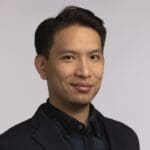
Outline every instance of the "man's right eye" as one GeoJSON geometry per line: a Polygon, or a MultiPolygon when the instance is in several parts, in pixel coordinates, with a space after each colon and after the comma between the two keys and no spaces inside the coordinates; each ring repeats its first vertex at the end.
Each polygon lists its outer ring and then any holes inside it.
{"type": "Polygon", "coordinates": [[[70,60],[74,59],[74,57],[69,55],[68,55],[61,57],[65,60],[70,60]]]}
{"type": "Polygon", "coordinates": [[[71,55],[65,55],[62,57],[62,61],[63,60],[66,62],[71,62],[75,60],[75,57],[71,55]]]}

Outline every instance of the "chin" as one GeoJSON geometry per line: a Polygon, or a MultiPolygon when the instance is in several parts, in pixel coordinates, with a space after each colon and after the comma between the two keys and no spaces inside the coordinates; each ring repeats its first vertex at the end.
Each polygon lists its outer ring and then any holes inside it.
{"type": "Polygon", "coordinates": [[[83,105],[87,105],[91,103],[92,99],[88,99],[82,98],[78,99],[80,98],[78,98],[71,99],[71,102],[74,104],[83,105]]]}
{"type": "Polygon", "coordinates": [[[89,106],[91,101],[87,102],[82,102],[84,101],[80,102],[82,101],[74,101],[76,102],[71,102],[70,105],[71,108],[76,110],[85,108],[85,107],[89,106]]]}

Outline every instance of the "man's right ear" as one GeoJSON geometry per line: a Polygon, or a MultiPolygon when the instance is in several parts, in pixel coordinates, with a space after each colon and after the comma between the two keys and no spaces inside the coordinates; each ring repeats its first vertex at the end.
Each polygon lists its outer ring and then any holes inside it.
{"type": "Polygon", "coordinates": [[[37,55],[35,58],[34,63],[37,70],[40,75],[40,76],[43,80],[47,80],[48,75],[47,62],[48,64],[46,57],[45,57],[41,55],[37,55]]]}

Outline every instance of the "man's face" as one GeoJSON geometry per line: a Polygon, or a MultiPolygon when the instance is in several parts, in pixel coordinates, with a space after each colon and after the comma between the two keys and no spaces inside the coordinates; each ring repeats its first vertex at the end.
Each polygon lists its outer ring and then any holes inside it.
{"type": "Polygon", "coordinates": [[[98,91],[100,87],[102,79],[104,67],[104,58],[102,52],[101,41],[99,36],[97,32],[91,28],[83,26],[77,25],[73,25],[63,29],[56,33],[54,39],[54,43],[50,51],[49,58],[47,61],[47,78],[50,96],[51,99],[60,105],[63,104],[76,104],[78,105],[89,104],[98,91]]]}

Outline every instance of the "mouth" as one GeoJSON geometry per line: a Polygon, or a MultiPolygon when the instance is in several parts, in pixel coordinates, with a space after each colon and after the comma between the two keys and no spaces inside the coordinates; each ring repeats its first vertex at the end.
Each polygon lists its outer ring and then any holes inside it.
{"type": "Polygon", "coordinates": [[[71,83],[71,85],[77,92],[82,93],[88,93],[91,89],[93,86],[92,84],[88,83],[71,83]]]}

